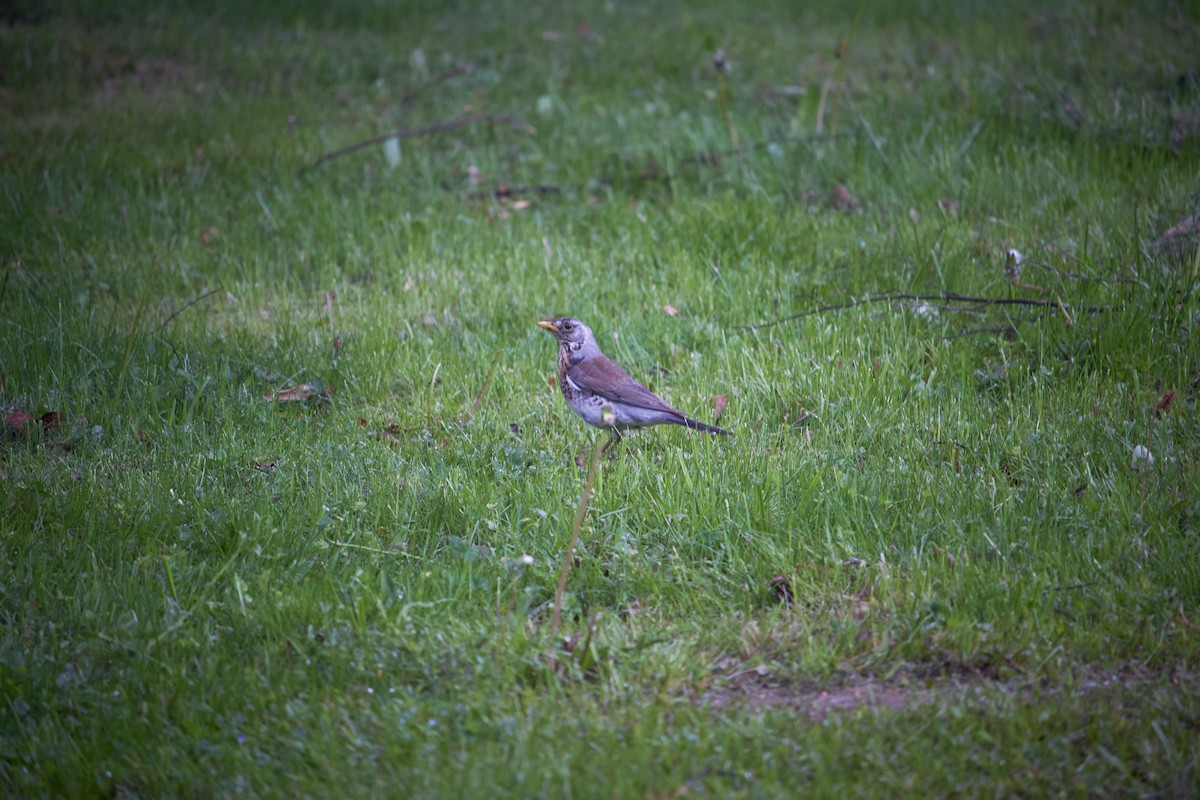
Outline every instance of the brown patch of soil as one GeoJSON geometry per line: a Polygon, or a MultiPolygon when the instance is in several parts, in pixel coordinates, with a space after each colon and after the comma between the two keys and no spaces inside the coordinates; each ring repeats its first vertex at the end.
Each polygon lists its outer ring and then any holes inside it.
{"type": "Polygon", "coordinates": [[[945,680],[939,685],[910,686],[873,679],[865,679],[819,687],[799,687],[773,681],[754,673],[747,677],[732,680],[709,690],[700,697],[700,701],[717,710],[732,708],[751,710],[785,709],[806,715],[818,721],[824,721],[833,713],[853,712],[861,708],[872,709],[900,710],[928,704],[947,694],[956,694],[966,689],[966,684],[960,681],[945,680]]]}
{"type": "MultiPolygon", "coordinates": [[[[1040,681],[999,680],[982,672],[965,672],[925,678],[909,675],[890,680],[854,675],[822,686],[787,684],[759,668],[734,673],[699,694],[696,701],[716,711],[735,709],[754,711],[771,710],[790,710],[822,722],[834,714],[852,713],[860,709],[897,711],[954,700],[970,693],[989,689],[1005,691],[1024,699],[1055,689],[1040,681]]],[[[1137,664],[1115,669],[1081,666],[1075,676],[1073,693],[1079,695],[1154,684],[1168,684],[1174,687],[1195,686],[1198,676],[1177,666],[1164,671],[1149,670],[1137,664]]]]}

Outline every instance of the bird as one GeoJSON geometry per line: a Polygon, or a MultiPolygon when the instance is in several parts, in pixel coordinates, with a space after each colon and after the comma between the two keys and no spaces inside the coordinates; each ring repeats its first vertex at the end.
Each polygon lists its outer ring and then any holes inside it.
{"type": "Polygon", "coordinates": [[[590,426],[611,429],[615,438],[619,438],[623,430],[662,424],[675,424],[706,433],[729,436],[732,432],[697,421],[671,406],[626,373],[620,366],[601,351],[590,328],[578,319],[562,317],[554,319],[538,321],[537,326],[553,333],[559,345],[557,372],[559,386],[568,405],[590,426]],[[606,420],[606,410],[612,413],[606,420]]]}

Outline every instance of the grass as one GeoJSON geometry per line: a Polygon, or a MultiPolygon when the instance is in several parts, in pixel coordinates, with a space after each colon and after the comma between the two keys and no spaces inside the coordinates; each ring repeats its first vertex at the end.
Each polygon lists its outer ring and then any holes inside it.
{"type": "Polygon", "coordinates": [[[1186,6],[1096,2],[1055,11],[979,4],[769,6],[751,12],[699,6],[380,4],[17,4],[1,31],[0,404],[0,785],[7,796],[371,795],[639,796],[1197,795],[1200,568],[1195,284],[1200,270],[1195,239],[1162,233],[1195,210],[1200,94],[1194,50],[1200,22],[1186,6]],[[583,427],[551,386],[555,346],[533,323],[552,313],[588,320],[608,353],[680,408],[711,422],[716,395],[727,396],[729,441],[662,428],[630,437],[604,460],[571,569],[559,639],[548,635],[555,590],[590,454],[606,434],[583,427]],[[520,116],[536,130],[489,122],[404,140],[394,169],[377,146],[311,167],[322,154],[381,133],[481,114],[520,116]],[[801,316],[816,308],[896,291],[1046,302],[1045,306],[877,302],[801,316]],[[720,46],[733,69],[719,81],[711,60],[720,46]],[[1024,254],[1020,277],[1006,275],[1008,249],[1024,254]],[[265,400],[307,383],[309,400],[265,400]]]}

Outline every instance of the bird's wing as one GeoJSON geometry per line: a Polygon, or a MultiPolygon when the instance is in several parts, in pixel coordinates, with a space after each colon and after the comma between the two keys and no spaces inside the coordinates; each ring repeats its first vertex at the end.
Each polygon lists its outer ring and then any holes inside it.
{"type": "Polygon", "coordinates": [[[566,378],[580,389],[593,393],[611,401],[648,409],[680,413],[632,378],[614,362],[605,355],[584,360],[566,369],[566,378]]]}

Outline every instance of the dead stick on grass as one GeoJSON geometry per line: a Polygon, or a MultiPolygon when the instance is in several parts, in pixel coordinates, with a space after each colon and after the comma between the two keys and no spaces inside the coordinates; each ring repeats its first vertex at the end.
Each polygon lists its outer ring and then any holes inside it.
{"type": "Polygon", "coordinates": [[[611,437],[599,447],[595,449],[577,509],[577,513],[571,536],[564,559],[556,592],[555,604],[551,624],[551,638],[555,640],[557,636],[564,593],[575,549],[577,545],[583,521],[587,512],[600,460],[606,450],[617,438],[611,437]]]}
{"type": "MultiPolygon", "coordinates": [[[[735,327],[739,330],[755,330],[772,327],[806,317],[828,312],[846,310],[860,306],[875,303],[890,303],[919,302],[933,304],[961,303],[976,307],[998,306],[1016,306],[1047,307],[1059,309],[1064,313],[1072,307],[1063,303],[1060,299],[1051,300],[1028,298],[1012,298],[978,297],[949,293],[934,295],[917,295],[905,293],[892,293],[880,295],[871,295],[843,303],[827,305],[774,320],[765,322],[749,323],[735,327]]],[[[1076,307],[1076,313],[1104,313],[1110,309],[1106,306],[1076,307]]]]}
{"type": "Polygon", "coordinates": [[[346,147],[328,152],[317,159],[308,169],[313,169],[335,158],[356,152],[371,146],[383,143],[392,139],[404,139],[415,138],[448,131],[482,122],[501,123],[509,125],[529,133],[536,133],[536,129],[526,121],[515,116],[486,114],[462,117],[422,128],[412,129],[402,129],[367,139],[346,147]]]}
{"type": "Polygon", "coordinates": [[[433,78],[409,90],[400,100],[398,106],[404,107],[411,103],[418,95],[429,89],[437,86],[461,75],[471,73],[474,68],[472,64],[460,61],[452,69],[433,78]]]}
{"type": "Polygon", "coordinates": [[[220,288],[214,288],[208,290],[189,301],[166,317],[154,331],[154,335],[158,335],[177,317],[189,308],[199,303],[218,292],[220,288]]]}
{"type": "Polygon", "coordinates": [[[497,199],[506,199],[526,194],[540,195],[562,193],[562,187],[552,184],[543,184],[531,186],[500,186],[494,189],[473,192],[463,196],[468,199],[480,199],[484,198],[497,199]]]}

